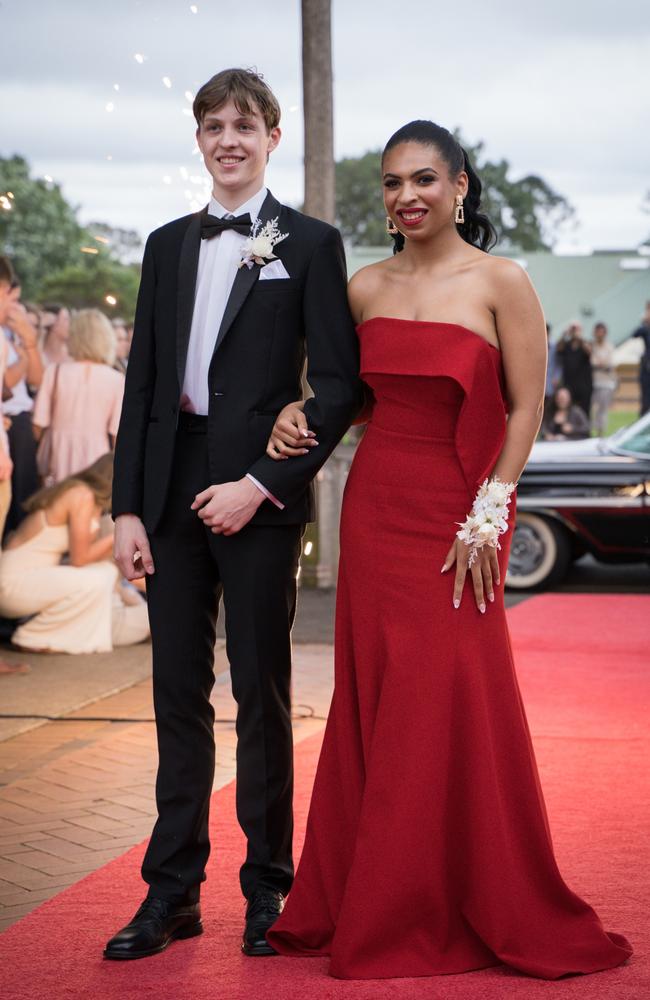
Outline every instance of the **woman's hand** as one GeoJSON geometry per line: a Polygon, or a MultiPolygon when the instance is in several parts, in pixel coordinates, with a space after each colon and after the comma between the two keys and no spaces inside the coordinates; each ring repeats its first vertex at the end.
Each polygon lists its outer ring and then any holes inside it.
{"type": "MultiPolygon", "coordinates": [[[[500,571],[496,548],[486,545],[478,550],[474,561],[470,569],[476,603],[480,613],[486,613],[486,597],[490,602],[494,602],[494,586],[500,585],[500,571]]],[[[447,555],[441,571],[446,573],[456,562],[456,570],[453,595],[453,603],[455,608],[459,608],[461,600],[468,568],[470,549],[468,545],[460,539],[456,538],[447,555]]]]}
{"type": "Polygon", "coordinates": [[[275,460],[285,460],[290,457],[308,454],[310,449],[318,445],[314,432],[309,430],[303,410],[305,405],[304,401],[296,401],[285,406],[278,416],[270,436],[266,451],[267,455],[275,460]]]}

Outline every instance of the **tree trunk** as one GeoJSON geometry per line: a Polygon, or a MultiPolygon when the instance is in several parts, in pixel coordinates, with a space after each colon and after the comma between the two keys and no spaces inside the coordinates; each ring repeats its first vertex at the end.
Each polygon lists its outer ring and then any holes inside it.
{"type": "Polygon", "coordinates": [[[333,140],[333,105],[331,37],[331,0],[302,0],[302,46],[304,133],[304,179],[305,183],[304,206],[305,213],[333,224],[335,219],[335,174],[333,140]]]}

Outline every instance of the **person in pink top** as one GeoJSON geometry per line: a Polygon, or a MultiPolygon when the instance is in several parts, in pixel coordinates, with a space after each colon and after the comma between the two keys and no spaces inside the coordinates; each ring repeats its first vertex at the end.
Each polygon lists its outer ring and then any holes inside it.
{"type": "Polygon", "coordinates": [[[124,388],[124,375],[113,368],[116,350],[115,335],[109,320],[97,309],[86,309],[75,314],[71,320],[69,342],[70,361],[47,368],[35,402],[33,420],[35,437],[40,440],[46,427],[50,430],[46,456],[40,443],[40,472],[52,482],[57,482],[90,465],[103,454],[112,449],[118,426],[124,388]]]}

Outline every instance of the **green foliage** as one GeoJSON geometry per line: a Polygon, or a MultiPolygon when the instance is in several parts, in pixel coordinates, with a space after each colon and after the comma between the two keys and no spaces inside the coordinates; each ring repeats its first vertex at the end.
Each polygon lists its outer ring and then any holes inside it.
{"type": "Polygon", "coordinates": [[[482,207],[497,229],[500,247],[507,249],[517,248],[524,251],[549,250],[557,240],[560,226],[573,216],[574,211],[567,200],[537,175],[528,175],[515,181],[509,178],[510,164],[504,159],[497,162],[486,160],[483,153],[484,143],[479,143],[472,147],[463,142],[462,137],[456,136],[463,145],[483,184],[482,207]]]}
{"type": "Polygon", "coordinates": [[[58,301],[73,309],[92,307],[99,308],[111,318],[117,316],[130,321],[134,316],[139,280],[139,268],[134,265],[126,266],[110,258],[106,253],[101,252],[96,255],[82,255],[82,260],[47,276],[40,285],[40,301],[58,301]],[[107,302],[106,295],[116,298],[116,304],[107,302]]]}
{"type": "Polygon", "coordinates": [[[381,190],[380,150],[372,150],[357,158],[344,158],[336,163],[336,208],[337,224],[344,238],[356,245],[376,246],[391,245],[385,230],[385,218],[381,190]]]}
{"type": "Polygon", "coordinates": [[[39,302],[56,300],[71,308],[98,307],[110,316],[120,316],[128,320],[134,316],[140,269],[132,263],[140,258],[141,241],[137,232],[118,228],[99,222],[84,227],[77,221],[77,210],[66,201],[58,184],[30,177],[29,166],[24,157],[14,156],[7,159],[0,157],[0,251],[10,257],[21,283],[23,299],[39,302]],[[95,255],[82,252],[82,246],[99,251],[95,255]],[[114,306],[106,301],[107,294],[118,299],[114,306]]]}
{"type": "Polygon", "coordinates": [[[93,244],[104,248],[111,258],[123,264],[129,264],[141,261],[143,245],[141,237],[137,231],[124,229],[100,222],[90,222],[86,228],[93,238],[93,244]]]}
{"type": "MultiPolygon", "coordinates": [[[[501,249],[517,248],[525,251],[550,249],[557,240],[559,226],[573,215],[573,209],[565,198],[554,190],[540,177],[533,174],[514,181],[509,177],[510,165],[505,159],[495,162],[485,159],[482,142],[472,147],[455,134],[466,150],[483,183],[482,207],[497,229],[501,249]]],[[[336,195],[337,223],[344,237],[356,245],[389,246],[390,242],[385,232],[385,218],[381,190],[380,150],[373,150],[360,157],[342,159],[336,165],[336,195]]]]}
{"type": "Polygon", "coordinates": [[[39,179],[30,179],[28,163],[20,155],[5,159],[0,157],[0,194],[7,196],[10,210],[0,208],[0,250],[10,257],[21,282],[25,299],[37,297],[42,278],[51,271],[68,266],[79,259],[79,248],[83,244],[84,232],[76,218],[76,211],[65,200],[58,185],[39,179]]]}

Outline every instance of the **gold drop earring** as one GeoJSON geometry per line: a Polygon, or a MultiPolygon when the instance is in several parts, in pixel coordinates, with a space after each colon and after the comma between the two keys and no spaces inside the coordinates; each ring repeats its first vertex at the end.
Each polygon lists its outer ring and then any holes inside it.
{"type": "Polygon", "coordinates": [[[396,235],[399,231],[393,222],[390,216],[386,215],[386,233],[392,236],[396,235]]]}
{"type": "Polygon", "coordinates": [[[456,197],[455,222],[457,224],[463,224],[465,221],[463,201],[463,198],[459,193],[456,197]]]}

